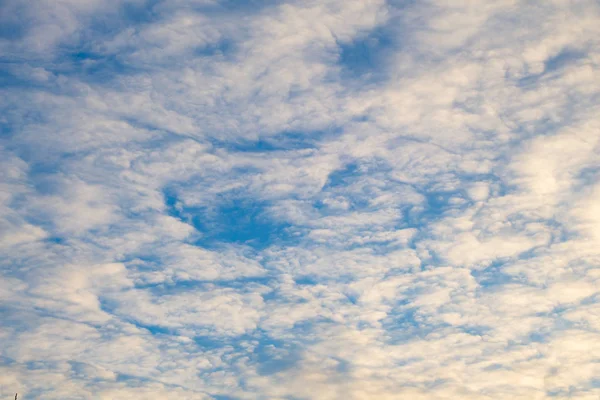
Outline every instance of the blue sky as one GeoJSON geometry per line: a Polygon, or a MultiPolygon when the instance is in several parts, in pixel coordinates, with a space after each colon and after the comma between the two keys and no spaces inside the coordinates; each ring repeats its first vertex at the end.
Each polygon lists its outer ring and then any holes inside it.
{"type": "Polygon", "coordinates": [[[0,395],[32,399],[318,399],[426,399],[597,399],[600,395],[600,28],[600,7],[596,1],[404,1],[362,0],[281,1],[155,0],[6,0],[0,4],[0,395]]]}

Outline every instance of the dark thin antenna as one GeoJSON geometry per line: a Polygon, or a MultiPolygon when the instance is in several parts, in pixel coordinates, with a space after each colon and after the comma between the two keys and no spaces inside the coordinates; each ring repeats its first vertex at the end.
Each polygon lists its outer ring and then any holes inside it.
{"type": "Polygon", "coordinates": [[[18,394],[17,392],[15,395],[15,400],[17,400],[18,394]]]}

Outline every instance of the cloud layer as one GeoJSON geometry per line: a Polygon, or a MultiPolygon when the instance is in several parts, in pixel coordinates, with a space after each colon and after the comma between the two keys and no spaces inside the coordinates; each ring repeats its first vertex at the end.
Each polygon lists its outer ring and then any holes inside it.
{"type": "Polygon", "coordinates": [[[424,2],[364,0],[288,1],[136,0],[27,2],[9,0],[0,4],[0,273],[0,398],[20,393],[20,398],[259,399],[598,399],[600,389],[600,8],[595,0],[424,2]]]}

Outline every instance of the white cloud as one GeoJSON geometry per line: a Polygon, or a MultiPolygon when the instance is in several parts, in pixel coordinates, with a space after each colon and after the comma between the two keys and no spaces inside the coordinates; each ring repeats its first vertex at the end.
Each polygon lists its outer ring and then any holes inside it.
{"type": "Polygon", "coordinates": [[[492,2],[275,1],[240,5],[229,2],[179,0],[175,2],[110,1],[5,3],[0,7],[1,94],[0,221],[2,326],[0,330],[0,397],[20,393],[23,398],[214,398],[219,395],[243,399],[313,398],[318,399],[493,399],[598,398],[597,354],[600,217],[598,106],[600,46],[597,22],[600,10],[594,1],[492,2]]]}

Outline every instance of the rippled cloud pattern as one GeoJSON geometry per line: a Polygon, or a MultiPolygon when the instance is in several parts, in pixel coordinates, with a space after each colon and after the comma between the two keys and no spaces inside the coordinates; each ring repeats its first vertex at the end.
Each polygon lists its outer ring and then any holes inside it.
{"type": "Polygon", "coordinates": [[[55,399],[386,400],[599,399],[600,392],[600,4],[594,0],[405,1],[401,0],[4,0],[0,10],[0,398],[55,399]]]}

